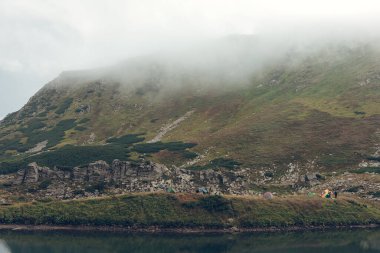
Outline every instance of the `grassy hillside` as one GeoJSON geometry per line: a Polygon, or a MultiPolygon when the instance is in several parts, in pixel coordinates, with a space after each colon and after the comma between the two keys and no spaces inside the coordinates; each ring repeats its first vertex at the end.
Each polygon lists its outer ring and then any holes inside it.
{"type": "Polygon", "coordinates": [[[304,226],[331,226],[369,224],[378,224],[380,220],[380,213],[377,203],[367,203],[354,198],[342,197],[336,200],[318,198],[320,197],[309,198],[301,196],[292,196],[267,200],[259,198],[210,196],[204,197],[198,195],[150,194],[134,194],[95,199],[49,202],[21,203],[10,206],[4,206],[0,208],[0,223],[20,224],[75,225],[118,226],[141,228],[155,226],[162,228],[229,228],[233,227],[246,228],[275,227],[304,226]]]}
{"type": "MultiPolygon", "coordinates": [[[[64,150],[80,145],[103,149],[110,145],[107,139],[138,133],[145,139],[139,144],[128,144],[128,157],[134,159],[145,154],[146,158],[170,165],[182,165],[200,155],[200,159],[194,164],[197,168],[210,167],[212,160],[225,158],[249,168],[272,168],[283,174],[289,163],[307,164],[312,162],[319,171],[345,171],[353,168],[362,160],[374,153],[379,142],[380,108],[380,52],[369,46],[362,45],[357,47],[331,46],[305,56],[290,55],[286,58],[266,66],[259,72],[254,72],[247,78],[234,82],[223,77],[211,79],[207,74],[199,72],[186,72],[172,73],[160,66],[147,64],[130,69],[125,66],[126,77],[117,78],[110,73],[77,72],[65,73],[42,89],[19,111],[8,116],[0,125],[0,154],[1,170],[5,171],[15,164],[24,164],[34,159],[28,151],[47,140],[46,146],[35,152],[59,149],[69,144],[64,150]],[[162,143],[189,143],[194,145],[176,149],[169,148],[147,143],[157,135],[161,129],[177,120],[181,120],[163,135],[162,143]],[[194,112],[182,120],[187,112],[194,112]]],[[[124,155],[115,154],[106,159],[127,159],[124,155]]]]}

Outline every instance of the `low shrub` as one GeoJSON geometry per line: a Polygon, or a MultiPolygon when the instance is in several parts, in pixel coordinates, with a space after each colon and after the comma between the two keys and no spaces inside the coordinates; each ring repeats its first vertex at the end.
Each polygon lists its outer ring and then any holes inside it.
{"type": "Polygon", "coordinates": [[[110,164],[114,159],[129,160],[129,150],[125,147],[117,145],[82,146],[77,146],[67,145],[58,149],[27,157],[16,161],[8,162],[0,162],[0,174],[6,174],[13,173],[27,166],[29,163],[34,162],[41,166],[46,166],[52,168],[55,166],[59,169],[67,171],[71,171],[73,167],[87,164],[99,160],[103,160],[110,164]]]}
{"type": "Polygon", "coordinates": [[[270,178],[274,177],[274,173],[271,171],[266,171],[264,174],[265,177],[270,177],[270,178]]]}
{"type": "Polygon", "coordinates": [[[326,179],[326,177],[325,176],[320,174],[316,174],[315,177],[316,175],[317,180],[321,181],[326,179]]]}
{"type": "Polygon", "coordinates": [[[51,180],[47,179],[48,180],[43,180],[40,184],[39,182],[38,189],[43,190],[43,189],[47,189],[50,184],[51,186],[52,181],[51,183],[51,180]]]}
{"type": "Polygon", "coordinates": [[[75,130],[79,131],[83,131],[87,130],[87,128],[82,126],[78,126],[74,128],[75,130]]]}
{"type": "Polygon", "coordinates": [[[192,201],[183,203],[182,206],[186,208],[190,208],[190,209],[199,207],[204,209],[210,212],[224,212],[231,213],[232,209],[231,202],[223,197],[218,195],[212,195],[214,196],[210,196],[202,198],[196,201],[192,201]]]}
{"type": "Polygon", "coordinates": [[[355,186],[353,187],[352,187],[346,190],[346,192],[350,192],[355,193],[364,188],[362,187],[364,186],[355,186]]]}
{"type": "Polygon", "coordinates": [[[57,114],[63,114],[71,105],[73,101],[73,98],[69,98],[65,100],[59,107],[55,112],[57,114]]]}
{"type": "Polygon", "coordinates": [[[380,174],[380,167],[365,167],[367,168],[362,168],[355,170],[350,171],[351,173],[362,174],[367,173],[371,173],[380,174]]]}
{"type": "Polygon", "coordinates": [[[38,143],[42,142],[46,140],[48,141],[47,147],[52,147],[57,145],[64,137],[65,131],[66,131],[75,127],[76,126],[75,119],[68,119],[60,121],[54,128],[50,130],[36,133],[26,136],[28,137],[27,146],[32,147],[36,145],[38,143]]]}
{"type": "Polygon", "coordinates": [[[59,166],[62,168],[68,168],[82,165],[97,161],[98,160],[103,160],[110,163],[115,159],[128,160],[129,156],[129,150],[125,148],[116,145],[94,146],[77,146],[67,145],[63,147],[54,151],[47,152],[28,158],[27,160],[36,162],[40,165],[42,165],[50,167],[59,166]]]}
{"type": "Polygon", "coordinates": [[[184,158],[189,159],[193,159],[199,156],[198,155],[197,153],[186,150],[185,149],[182,153],[181,151],[181,154],[184,158]]]}
{"type": "Polygon", "coordinates": [[[38,119],[33,119],[27,123],[27,127],[21,128],[18,130],[27,135],[31,135],[34,131],[38,130],[46,126],[46,124],[40,120],[38,119]]]}
{"type": "Polygon", "coordinates": [[[219,158],[212,160],[210,163],[211,166],[216,168],[217,167],[221,167],[229,169],[233,169],[241,165],[242,164],[232,159],[220,158],[219,158]]]}
{"type": "Polygon", "coordinates": [[[36,116],[39,117],[41,117],[42,118],[47,116],[47,112],[45,111],[40,113],[36,116]]]}
{"type": "Polygon", "coordinates": [[[198,171],[203,170],[220,168],[233,169],[234,169],[240,166],[242,164],[232,159],[218,158],[211,161],[209,162],[211,163],[202,166],[198,165],[195,165],[187,167],[186,169],[190,170],[194,170],[198,171]]]}
{"type": "Polygon", "coordinates": [[[121,137],[115,137],[111,138],[106,141],[107,143],[122,144],[127,145],[136,143],[144,141],[145,139],[145,138],[140,136],[144,134],[129,134],[121,137]]]}
{"type": "Polygon", "coordinates": [[[26,167],[28,163],[24,161],[15,161],[11,162],[1,162],[0,165],[0,174],[7,174],[14,173],[21,169],[26,167]]]}
{"type": "Polygon", "coordinates": [[[88,118],[84,118],[80,120],[76,123],[80,124],[83,124],[88,122],[91,120],[88,118]]]}
{"type": "Polygon", "coordinates": [[[376,198],[380,198],[380,191],[376,191],[378,192],[372,192],[368,193],[370,194],[374,197],[376,198]]]}
{"type": "Polygon", "coordinates": [[[369,160],[375,161],[379,161],[380,163],[380,156],[370,156],[366,158],[369,160]]]}
{"type": "Polygon", "coordinates": [[[91,185],[89,185],[85,187],[85,191],[88,192],[94,193],[96,191],[101,192],[99,193],[104,192],[105,188],[105,184],[103,181],[99,182],[98,182],[91,185]]]}
{"type": "Polygon", "coordinates": [[[73,194],[76,195],[84,195],[85,191],[80,189],[77,189],[73,191],[73,194]]]}
{"type": "Polygon", "coordinates": [[[175,151],[182,151],[193,147],[197,145],[198,144],[192,143],[186,143],[178,141],[179,142],[169,142],[165,143],[161,142],[150,143],[146,143],[134,145],[133,150],[139,153],[156,153],[162,150],[175,151]]]}

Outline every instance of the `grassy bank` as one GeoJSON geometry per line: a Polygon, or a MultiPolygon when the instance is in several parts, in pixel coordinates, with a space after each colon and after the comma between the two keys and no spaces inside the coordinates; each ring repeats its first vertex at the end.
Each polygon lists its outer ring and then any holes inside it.
{"type": "Polygon", "coordinates": [[[277,198],[270,200],[255,198],[209,196],[205,197],[193,195],[149,194],[135,194],[119,196],[82,200],[61,201],[26,203],[0,207],[0,223],[5,224],[58,225],[122,226],[127,227],[143,228],[155,226],[161,228],[200,228],[213,229],[237,227],[242,228],[288,227],[295,226],[307,227],[312,226],[334,226],[380,224],[380,208],[374,203],[369,203],[353,198],[343,197],[338,200],[289,196],[285,198],[277,198]]]}

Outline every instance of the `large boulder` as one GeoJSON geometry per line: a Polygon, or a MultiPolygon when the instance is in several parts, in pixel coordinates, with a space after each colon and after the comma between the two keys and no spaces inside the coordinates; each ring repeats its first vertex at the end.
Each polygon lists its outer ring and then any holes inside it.
{"type": "Polygon", "coordinates": [[[28,183],[35,183],[45,178],[50,178],[50,176],[54,173],[47,167],[41,167],[37,165],[38,164],[34,162],[29,164],[26,168],[19,170],[16,175],[14,182],[15,185],[18,185],[28,183]]]}

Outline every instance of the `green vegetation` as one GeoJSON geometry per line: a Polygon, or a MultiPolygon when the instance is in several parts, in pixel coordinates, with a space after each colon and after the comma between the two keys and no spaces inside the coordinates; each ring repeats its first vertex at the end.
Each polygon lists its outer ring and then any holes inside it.
{"type": "Polygon", "coordinates": [[[128,145],[144,141],[145,139],[145,138],[140,136],[144,134],[129,134],[121,137],[114,137],[107,140],[107,143],[119,144],[128,145]]]}
{"type": "Polygon", "coordinates": [[[38,119],[31,119],[33,120],[29,121],[27,127],[18,129],[23,133],[28,136],[29,135],[34,134],[32,133],[36,130],[38,130],[46,126],[46,124],[38,119]]]}
{"type": "Polygon", "coordinates": [[[79,131],[83,131],[87,130],[87,128],[82,126],[78,126],[74,128],[75,130],[79,131]]]}
{"type": "Polygon", "coordinates": [[[184,157],[182,158],[189,159],[193,159],[197,157],[198,155],[197,153],[186,150],[182,150],[180,154],[184,157]]]}
{"type": "Polygon", "coordinates": [[[227,228],[235,226],[245,228],[304,226],[326,226],[372,224],[378,224],[380,220],[380,210],[376,203],[370,204],[354,199],[350,199],[343,197],[337,200],[323,199],[318,197],[312,198],[292,196],[270,200],[250,198],[227,198],[220,196],[209,196],[205,197],[191,196],[197,200],[183,201],[181,195],[165,194],[135,194],[122,196],[84,200],[38,202],[31,204],[21,204],[0,207],[0,222],[4,224],[29,224],[66,225],[125,226],[143,227],[154,226],[165,228],[227,228]]]}
{"type": "Polygon", "coordinates": [[[90,121],[90,119],[88,118],[84,118],[80,120],[79,119],[78,124],[84,124],[90,121]]]}
{"type": "Polygon", "coordinates": [[[218,159],[215,159],[210,162],[210,166],[214,168],[222,167],[225,168],[229,169],[233,169],[241,165],[242,164],[232,159],[220,158],[216,158],[218,159]]]}
{"type": "Polygon", "coordinates": [[[104,192],[106,186],[105,182],[101,181],[103,182],[98,182],[91,185],[86,186],[85,191],[85,192],[89,192],[94,193],[96,191],[100,192],[100,193],[104,192]]]}
{"type": "Polygon", "coordinates": [[[369,194],[376,198],[380,198],[380,191],[376,191],[378,192],[368,192],[368,194],[369,194]]]}
{"type": "Polygon", "coordinates": [[[368,167],[364,168],[362,168],[355,170],[350,171],[353,173],[359,174],[370,173],[380,174],[380,167],[368,167]]]}
{"type": "Polygon", "coordinates": [[[196,201],[190,202],[185,203],[184,206],[190,208],[200,207],[212,213],[220,213],[229,214],[233,213],[233,207],[232,209],[231,201],[221,196],[216,195],[214,196],[208,196],[200,199],[196,201]]]}
{"type": "MultiPolygon", "coordinates": [[[[16,159],[5,160],[0,163],[0,174],[6,174],[13,173],[33,162],[37,162],[41,166],[45,166],[52,167],[56,166],[60,168],[70,168],[83,165],[100,160],[103,160],[110,164],[114,159],[129,160],[130,154],[129,145],[144,140],[144,138],[139,136],[142,134],[132,134],[117,138],[108,139],[109,145],[80,146],[66,145],[58,149],[31,156],[23,156],[16,159]]],[[[37,135],[32,138],[31,142],[34,143],[45,138],[50,138],[49,141],[56,141],[52,143],[57,143],[58,139],[63,137],[64,131],[72,128],[76,125],[75,120],[70,119],[62,121],[53,129],[47,132],[43,132],[41,135],[37,135]]],[[[7,149],[11,147],[20,149],[22,148],[26,150],[34,145],[24,145],[15,140],[11,140],[5,143],[7,149]]]]}
{"type": "Polygon", "coordinates": [[[59,107],[55,112],[57,114],[61,114],[65,113],[65,112],[71,105],[73,101],[73,98],[67,98],[59,107]]]}
{"type": "Polygon", "coordinates": [[[220,158],[218,158],[211,161],[210,162],[210,163],[203,166],[197,165],[195,165],[187,167],[187,169],[192,170],[199,170],[214,169],[219,168],[234,169],[240,166],[242,164],[232,159],[220,158]]]}
{"type": "Polygon", "coordinates": [[[0,152],[5,152],[7,150],[24,150],[26,151],[24,147],[26,147],[21,143],[20,143],[19,139],[2,139],[0,143],[0,152]]]}
{"type": "Polygon", "coordinates": [[[363,186],[355,186],[350,188],[349,188],[345,191],[348,192],[355,193],[360,191],[360,190],[364,189],[363,186]]]}
{"type": "Polygon", "coordinates": [[[379,161],[380,163],[380,157],[376,156],[370,156],[369,155],[368,160],[379,161]]]}
{"type": "Polygon", "coordinates": [[[36,116],[38,117],[43,118],[47,116],[47,112],[45,111],[40,113],[36,116]]]}
{"type": "Polygon", "coordinates": [[[52,111],[58,108],[59,107],[55,105],[51,105],[47,107],[46,110],[48,111],[52,111]]]}
{"type": "Polygon", "coordinates": [[[76,126],[75,119],[68,119],[60,121],[51,129],[42,131],[41,128],[47,125],[43,122],[39,121],[38,119],[34,119],[29,122],[27,128],[21,128],[20,131],[27,137],[27,141],[25,144],[20,142],[20,137],[8,139],[4,139],[0,141],[0,151],[4,152],[7,150],[16,150],[19,152],[24,152],[32,148],[37,144],[44,141],[48,141],[47,148],[53,147],[60,143],[63,139],[65,135],[65,131],[73,128],[76,126]]]}
{"type": "Polygon", "coordinates": [[[192,143],[186,143],[179,141],[175,142],[169,142],[165,143],[161,142],[150,143],[146,143],[134,145],[133,150],[134,151],[140,153],[156,153],[162,150],[175,151],[183,151],[189,148],[191,148],[197,145],[198,144],[192,143]]]}
{"type": "Polygon", "coordinates": [[[0,174],[7,174],[14,173],[21,169],[22,168],[26,165],[26,163],[18,161],[9,161],[11,162],[6,161],[4,162],[0,162],[0,174]]]}
{"type": "Polygon", "coordinates": [[[270,177],[270,178],[274,177],[274,173],[271,171],[266,171],[264,174],[265,177],[270,177]]]}
{"type": "Polygon", "coordinates": [[[41,191],[43,189],[47,189],[47,187],[52,183],[51,180],[47,179],[48,180],[45,180],[39,183],[38,187],[41,191]]]}
{"type": "Polygon", "coordinates": [[[65,135],[65,131],[66,131],[75,127],[76,126],[75,119],[67,119],[65,120],[59,121],[56,126],[51,129],[52,130],[43,131],[30,135],[28,135],[28,139],[27,144],[23,146],[29,148],[30,148],[35,146],[36,144],[46,140],[48,141],[47,147],[53,147],[60,143],[63,139],[65,135]]]}
{"type": "Polygon", "coordinates": [[[374,202],[373,206],[355,199],[342,198],[338,200],[328,200],[317,197],[312,198],[302,197],[289,197],[285,199],[274,200],[266,202],[262,200],[255,203],[254,201],[248,202],[242,202],[239,208],[234,206],[234,209],[242,208],[249,210],[246,215],[239,217],[239,223],[241,227],[251,227],[274,226],[279,227],[292,225],[293,226],[316,226],[320,225],[325,226],[349,225],[354,225],[374,223],[379,223],[379,217],[380,211],[374,202]]]}
{"type": "Polygon", "coordinates": [[[129,160],[129,150],[124,147],[116,145],[92,146],[78,146],[66,145],[64,147],[51,151],[32,156],[13,162],[4,162],[0,164],[0,174],[5,174],[15,172],[21,168],[32,162],[36,162],[39,166],[47,166],[51,168],[55,166],[62,167],[73,167],[83,165],[100,160],[103,160],[110,164],[114,159],[129,160]]]}

